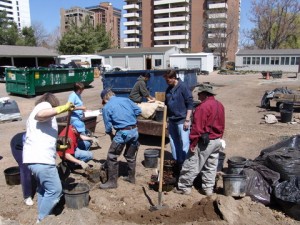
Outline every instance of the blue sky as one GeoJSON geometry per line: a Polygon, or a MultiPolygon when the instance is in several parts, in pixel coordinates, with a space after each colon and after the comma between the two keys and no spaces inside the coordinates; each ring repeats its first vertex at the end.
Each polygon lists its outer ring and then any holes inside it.
{"type": "MultiPolygon", "coordinates": [[[[30,2],[31,23],[39,22],[43,25],[47,32],[53,32],[56,28],[60,26],[60,8],[68,9],[74,6],[84,7],[95,6],[102,2],[106,2],[104,1],[98,0],[42,0],[29,0],[30,2]]],[[[240,17],[241,21],[240,26],[241,30],[250,27],[250,23],[248,19],[251,5],[249,0],[241,0],[241,10],[240,17]]],[[[124,4],[124,0],[106,0],[112,3],[113,6],[117,8],[122,9],[124,4]]],[[[123,37],[123,29],[121,33],[123,37]]]]}

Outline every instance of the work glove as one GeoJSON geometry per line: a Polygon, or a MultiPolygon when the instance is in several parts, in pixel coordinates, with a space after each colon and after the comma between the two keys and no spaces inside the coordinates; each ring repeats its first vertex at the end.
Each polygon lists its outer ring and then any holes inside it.
{"type": "Polygon", "coordinates": [[[79,161],[81,162],[79,163],[82,168],[82,169],[87,170],[89,167],[89,165],[83,161],[79,161]]]}
{"type": "Polygon", "coordinates": [[[56,114],[60,114],[71,110],[74,110],[75,106],[72,104],[74,103],[68,102],[64,105],[63,105],[55,107],[56,112],[58,113],[56,114]]]}
{"type": "Polygon", "coordinates": [[[226,144],[225,140],[222,139],[220,140],[222,148],[221,150],[225,150],[226,144]]]}
{"type": "Polygon", "coordinates": [[[60,137],[62,136],[58,137],[56,144],[56,147],[58,151],[64,151],[71,147],[71,144],[70,146],[71,141],[68,137],[67,139],[67,143],[65,143],[65,137],[60,137]]]}
{"type": "Polygon", "coordinates": [[[92,145],[96,147],[100,147],[100,145],[98,139],[96,137],[92,137],[92,145]]]}

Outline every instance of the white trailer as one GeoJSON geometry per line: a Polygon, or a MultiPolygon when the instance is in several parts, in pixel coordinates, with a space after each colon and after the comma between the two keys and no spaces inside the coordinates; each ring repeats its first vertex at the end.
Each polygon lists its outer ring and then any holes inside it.
{"type": "Polygon", "coordinates": [[[77,64],[79,64],[84,67],[99,67],[103,65],[104,63],[104,58],[103,56],[95,55],[59,55],[56,59],[56,64],[67,64],[73,62],[77,64]]]}
{"type": "Polygon", "coordinates": [[[174,68],[183,69],[198,69],[201,71],[213,72],[214,62],[214,57],[213,53],[184,53],[182,54],[174,54],[170,55],[170,67],[174,68]]]}

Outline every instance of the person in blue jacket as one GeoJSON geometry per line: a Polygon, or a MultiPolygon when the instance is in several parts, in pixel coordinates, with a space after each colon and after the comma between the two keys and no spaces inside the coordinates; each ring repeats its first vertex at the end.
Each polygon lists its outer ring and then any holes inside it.
{"type": "Polygon", "coordinates": [[[176,160],[179,171],[185,159],[189,149],[190,120],[191,116],[193,107],[193,99],[191,90],[179,79],[175,70],[168,70],[164,75],[164,77],[168,86],[166,90],[166,94],[165,103],[167,107],[168,127],[169,136],[172,154],[173,158],[176,160]]]}
{"type": "Polygon", "coordinates": [[[136,117],[141,114],[141,109],[132,101],[128,98],[120,97],[116,97],[114,93],[109,89],[104,89],[101,93],[102,103],[104,106],[102,110],[103,119],[105,127],[105,131],[111,138],[112,142],[108,151],[106,163],[108,170],[108,180],[106,183],[100,184],[100,189],[108,189],[117,188],[117,184],[118,174],[119,167],[117,159],[122,152],[125,146],[124,156],[127,161],[128,165],[128,176],[123,179],[134,184],[135,182],[136,158],[137,152],[139,147],[137,121],[136,117]],[[114,136],[113,133],[113,129],[116,131],[114,136]]]}

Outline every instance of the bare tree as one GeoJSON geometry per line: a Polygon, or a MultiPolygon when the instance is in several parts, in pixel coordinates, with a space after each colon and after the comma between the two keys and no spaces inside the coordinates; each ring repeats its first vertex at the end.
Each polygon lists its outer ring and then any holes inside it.
{"type": "Polygon", "coordinates": [[[300,4],[299,0],[252,0],[252,14],[249,19],[253,23],[255,27],[251,29],[248,36],[253,42],[256,47],[260,49],[277,49],[287,45],[287,43],[299,40],[300,32],[300,22],[299,18],[300,14],[300,4]]]}
{"type": "Polygon", "coordinates": [[[56,29],[51,32],[48,36],[45,43],[44,42],[45,46],[47,43],[47,48],[54,49],[52,50],[57,50],[57,49],[59,42],[61,39],[60,27],[56,27],[56,29]]]}
{"type": "Polygon", "coordinates": [[[41,22],[33,22],[32,27],[34,31],[34,35],[36,39],[36,42],[37,46],[43,46],[43,44],[46,40],[48,36],[48,34],[46,30],[41,22]]]}

